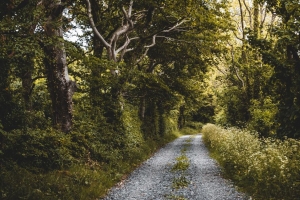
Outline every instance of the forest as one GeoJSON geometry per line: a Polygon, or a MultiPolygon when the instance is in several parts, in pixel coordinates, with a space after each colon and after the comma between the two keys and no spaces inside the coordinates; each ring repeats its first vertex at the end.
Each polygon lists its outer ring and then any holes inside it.
{"type": "Polygon", "coordinates": [[[266,199],[297,199],[300,194],[300,127],[300,4],[297,0],[111,0],[0,0],[0,199],[95,199],[102,196],[128,173],[159,148],[182,134],[199,133],[202,127],[204,138],[212,153],[232,178],[242,186],[253,185],[247,191],[266,199]],[[274,163],[269,163],[267,168],[260,163],[274,158],[274,163]],[[254,155],[253,160],[241,162],[254,155]],[[237,156],[236,152],[246,152],[237,156]],[[264,183],[264,176],[268,177],[264,183]]]}

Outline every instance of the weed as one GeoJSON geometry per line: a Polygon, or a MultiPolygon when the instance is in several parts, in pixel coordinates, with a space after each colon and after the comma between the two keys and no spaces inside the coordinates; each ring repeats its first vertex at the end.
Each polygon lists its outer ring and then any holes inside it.
{"type": "Polygon", "coordinates": [[[188,186],[189,182],[185,176],[181,175],[180,177],[174,179],[172,184],[172,188],[176,189],[183,188],[188,186]]]}
{"type": "Polygon", "coordinates": [[[172,195],[166,195],[165,197],[166,199],[175,200],[187,200],[184,196],[172,195]]]}
{"type": "Polygon", "coordinates": [[[183,147],[181,150],[181,154],[184,154],[186,152],[188,148],[187,147],[183,147]]]}
{"type": "Polygon", "coordinates": [[[185,141],[186,143],[185,144],[189,145],[192,140],[193,140],[191,136],[190,138],[185,141]]]}
{"type": "Polygon", "coordinates": [[[176,171],[181,170],[183,171],[188,169],[189,165],[189,161],[187,156],[186,155],[182,155],[176,158],[177,162],[175,164],[172,169],[172,171],[176,171]]]}

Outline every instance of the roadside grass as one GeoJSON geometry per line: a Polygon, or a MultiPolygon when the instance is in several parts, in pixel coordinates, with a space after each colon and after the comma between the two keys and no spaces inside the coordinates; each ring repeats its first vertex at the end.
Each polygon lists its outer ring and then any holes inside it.
{"type": "Polygon", "coordinates": [[[203,125],[201,122],[186,122],[185,126],[181,129],[180,128],[180,133],[183,135],[194,135],[199,134],[203,125]]]}
{"type": "Polygon", "coordinates": [[[15,135],[7,135],[6,145],[11,143],[20,146],[18,138],[31,137],[30,141],[24,143],[24,148],[20,149],[13,148],[14,157],[19,158],[18,163],[11,161],[0,162],[0,199],[7,200],[24,199],[33,200],[74,199],[83,200],[103,198],[110,188],[119,182],[144,161],[153,155],[153,153],[166,144],[174,140],[179,136],[179,132],[171,133],[160,139],[150,138],[140,143],[134,148],[128,148],[123,153],[117,149],[101,149],[103,144],[94,144],[87,140],[88,134],[80,134],[65,136],[59,136],[59,133],[46,131],[43,137],[43,131],[40,131],[36,134],[27,136],[22,133],[15,133],[15,135]],[[33,168],[33,162],[36,163],[33,159],[46,161],[43,165],[48,165],[48,159],[53,151],[53,157],[51,161],[57,159],[57,165],[61,163],[62,167],[42,171],[40,167],[33,168]],[[96,158],[96,154],[91,155],[85,150],[81,151],[86,144],[91,145],[100,145],[93,148],[106,156],[107,161],[103,162],[99,162],[96,158]],[[46,139],[49,145],[53,145],[52,147],[44,146],[46,139]],[[24,156],[24,165],[20,162],[24,156]],[[77,153],[76,158],[71,153],[77,153]],[[26,147],[27,152],[23,151],[26,147]],[[64,163],[69,164],[64,166],[64,163]]]}
{"type": "Polygon", "coordinates": [[[5,142],[0,152],[0,199],[6,200],[25,199],[35,200],[70,199],[86,200],[104,197],[111,187],[123,180],[127,175],[160,148],[185,133],[177,130],[175,124],[170,120],[166,133],[162,136],[144,138],[139,129],[140,125],[135,116],[127,116],[124,120],[126,130],[125,134],[117,134],[104,127],[103,129],[97,129],[89,122],[82,122],[69,134],[64,134],[50,128],[43,130],[38,129],[25,132],[18,130],[9,133],[0,130],[0,136],[5,142]]]}
{"type": "Polygon", "coordinates": [[[196,129],[189,127],[185,127],[181,129],[180,132],[182,135],[195,135],[199,133],[200,131],[200,129],[196,129]]]}
{"type": "Polygon", "coordinates": [[[257,134],[244,130],[233,128],[229,128],[225,129],[212,124],[208,124],[203,127],[202,131],[204,142],[210,150],[211,154],[220,164],[224,170],[224,175],[231,179],[244,191],[254,198],[260,200],[269,199],[280,200],[278,199],[292,200],[299,199],[300,193],[300,140],[286,139],[283,141],[271,138],[259,138],[257,134]]]}

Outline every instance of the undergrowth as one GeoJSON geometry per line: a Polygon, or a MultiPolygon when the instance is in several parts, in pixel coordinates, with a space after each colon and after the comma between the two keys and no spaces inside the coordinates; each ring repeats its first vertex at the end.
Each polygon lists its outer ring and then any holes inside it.
{"type": "Polygon", "coordinates": [[[199,122],[189,121],[188,123],[187,121],[184,127],[180,129],[180,133],[183,135],[194,135],[199,134],[203,125],[201,122],[199,122]]]}
{"type": "Polygon", "coordinates": [[[152,128],[144,132],[145,125],[138,116],[138,109],[134,106],[128,103],[119,118],[118,125],[106,123],[105,118],[101,115],[101,111],[94,107],[92,111],[85,107],[81,111],[78,107],[77,113],[74,117],[74,129],[68,134],[62,133],[46,125],[44,128],[40,127],[20,129],[7,132],[3,130],[0,124],[0,199],[7,200],[28,199],[33,200],[46,199],[67,199],[86,200],[99,198],[104,196],[111,187],[126,177],[126,175],[138,166],[158,149],[184,133],[177,130],[177,115],[163,115],[159,117],[155,114],[152,120],[152,128]]]}
{"type": "Polygon", "coordinates": [[[213,156],[218,160],[220,164],[224,167],[225,173],[228,177],[232,179],[243,189],[248,193],[252,195],[257,199],[277,199],[294,200],[299,198],[300,194],[300,141],[293,139],[285,139],[284,141],[270,138],[259,138],[257,134],[244,130],[233,128],[229,128],[225,129],[212,124],[208,124],[203,127],[202,132],[204,141],[211,151],[213,156]]]}
{"type": "Polygon", "coordinates": [[[72,200],[70,199],[83,200],[96,199],[104,196],[111,187],[123,179],[130,172],[138,166],[158,149],[167,143],[175,139],[180,134],[176,128],[176,118],[169,117],[165,117],[164,122],[164,132],[154,132],[153,135],[144,135],[140,128],[142,123],[139,119],[137,109],[134,108],[127,104],[127,108],[123,112],[120,124],[119,126],[106,124],[101,117],[97,120],[85,115],[85,119],[76,118],[74,128],[72,132],[68,134],[62,133],[52,128],[15,130],[8,132],[3,131],[0,125],[0,199],[6,200],[29,199],[31,200],[50,199],[72,200]]]}

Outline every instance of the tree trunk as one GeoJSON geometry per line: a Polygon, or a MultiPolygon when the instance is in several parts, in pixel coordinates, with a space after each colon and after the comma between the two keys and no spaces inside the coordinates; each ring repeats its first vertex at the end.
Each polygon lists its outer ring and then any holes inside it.
{"type": "Polygon", "coordinates": [[[32,110],[31,95],[33,87],[32,82],[32,71],[27,71],[22,77],[22,95],[24,100],[25,108],[28,111],[32,110]]]}
{"type": "Polygon", "coordinates": [[[185,121],[185,106],[183,105],[184,106],[180,106],[179,111],[178,124],[178,128],[181,129],[184,127],[186,119],[185,121]]]}
{"type": "Polygon", "coordinates": [[[259,37],[260,33],[259,27],[260,29],[259,20],[259,5],[258,0],[254,0],[253,3],[254,10],[253,17],[254,21],[253,24],[254,22],[253,27],[254,35],[257,39],[259,37]]]}
{"type": "Polygon", "coordinates": [[[9,91],[9,79],[8,81],[9,75],[9,63],[8,59],[4,57],[0,57],[1,68],[0,73],[0,118],[0,129],[2,123],[4,130],[8,130],[10,128],[7,120],[7,116],[11,113],[12,109],[10,105],[12,100],[12,96],[10,92],[9,91]]]}
{"type": "Polygon", "coordinates": [[[146,108],[146,97],[144,94],[144,96],[140,98],[139,112],[139,116],[141,120],[144,120],[146,108]]]}
{"type": "Polygon", "coordinates": [[[48,20],[44,27],[47,39],[52,42],[45,44],[44,48],[46,56],[44,61],[46,70],[47,78],[47,84],[50,95],[52,102],[52,110],[53,116],[52,118],[53,126],[59,129],[64,132],[69,132],[72,127],[72,96],[76,89],[76,85],[74,81],[70,80],[66,61],[66,54],[63,39],[63,32],[61,23],[62,13],[64,8],[61,3],[61,1],[52,1],[48,4],[44,6],[49,9],[48,20]]]}

